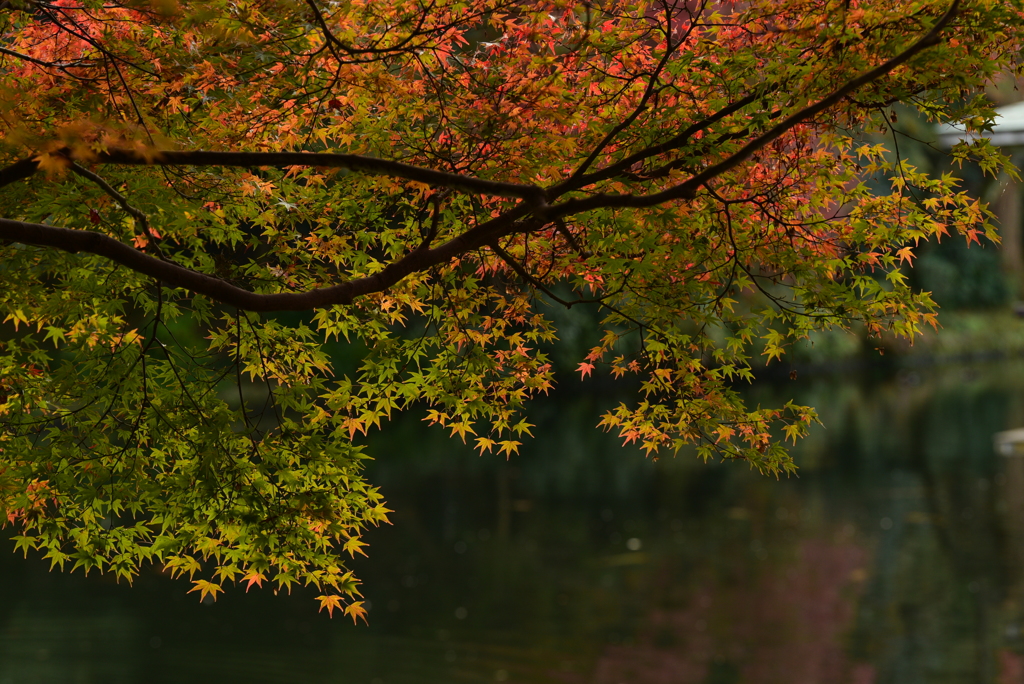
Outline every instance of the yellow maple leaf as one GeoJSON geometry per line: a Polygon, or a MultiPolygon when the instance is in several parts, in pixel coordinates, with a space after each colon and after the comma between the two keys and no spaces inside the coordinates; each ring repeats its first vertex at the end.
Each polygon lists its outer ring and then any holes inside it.
{"type": "Polygon", "coordinates": [[[203,601],[207,596],[211,596],[216,601],[217,593],[223,591],[220,585],[204,580],[197,580],[193,582],[195,586],[186,593],[191,593],[195,591],[200,591],[201,595],[200,600],[203,601]]]}
{"type": "Polygon", "coordinates": [[[344,613],[352,617],[354,625],[360,617],[365,623],[369,624],[366,615],[367,611],[363,606],[363,601],[357,601],[352,603],[344,609],[344,613]]]}
{"type": "Polygon", "coordinates": [[[356,553],[366,556],[366,554],[361,548],[368,545],[360,540],[358,537],[352,537],[347,540],[343,546],[343,549],[349,553],[353,558],[356,553]]]}

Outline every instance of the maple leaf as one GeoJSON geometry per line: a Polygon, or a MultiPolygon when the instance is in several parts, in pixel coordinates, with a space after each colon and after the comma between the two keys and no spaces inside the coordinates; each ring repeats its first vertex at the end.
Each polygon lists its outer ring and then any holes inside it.
{"type": "Polygon", "coordinates": [[[246,593],[254,584],[258,587],[262,588],[262,583],[266,578],[264,574],[253,570],[242,578],[246,583],[246,593]]]}
{"type": "Polygon", "coordinates": [[[364,623],[368,625],[367,612],[362,601],[354,601],[344,609],[345,614],[351,616],[355,625],[359,618],[363,619],[364,623]]]}
{"type": "Polygon", "coordinates": [[[521,446],[521,442],[510,440],[499,442],[499,448],[498,453],[506,455],[506,458],[510,458],[514,454],[518,453],[519,447],[521,446]]]}
{"type": "Polygon", "coordinates": [[[193,581],[194,587],[186,593],[191,593],[196,591],[200,591],[200,601],[202,602],[208,595],[215,601],[218,593],[224,591],[220,585],[202,579],[193,581]]]}
{"type": "Polygon", "coordinates": [[[896,253],[900,263],[912,263],[915,256],[913,252],[913,247],[908,246],[901,249],[896,253]]]}
{"type": "Polygon", "coordinates": [[[64,155],[44,153],[39,155],[34,158],[38,165],[39,169],[50,175],[62,175],[66,170],[70,162],[64,155]]]}
{"type": "Polygon", "coordinates": [[[333,609],[341,609],[343,605],[341,596],[337,595],[322,595],[317,597],[317,599],[320,603],[319,611],[322,612],[323,609],[327,609],[330,617],[333,617],[333,609]]]}
{"type": "Polygon", "coordinates": [[[343,545],[343,549],[353,557],[357,553],[365,556],[366,555],[362,548],[369,545],[354,536],[348,539],[343,545]]]}

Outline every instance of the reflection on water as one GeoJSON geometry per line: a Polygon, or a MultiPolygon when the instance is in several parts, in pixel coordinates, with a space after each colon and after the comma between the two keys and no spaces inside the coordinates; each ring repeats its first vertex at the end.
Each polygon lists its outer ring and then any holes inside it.
{"type": "Polygon", "coordinates": [[[751,397],[766,404],[786,395],[818,407],[827,425],[798,447],[799,478],[778,481],[757,476],[734,464],[700,464],[687,457],[652,462],[591,428],[606,403],[599,392],[559,397],[535,407],[536,439],[512,461],[473,453],[413,419],[392,426],[376,439],[372,479],[383,486],[396,524],[371,532],[372,557],[354,562],[371,605],[369,628],[318,615],[311,593],[231,592],[214,604],[198,604],[186,585],[149,572],[130,589],[102,578],[50,574],[39,560],[0,554],[0,684],[218,681],[383,684],[459,682],[544,682],[568,684],[770,684],[977,682],[1006,684],[1024,682],[1024,461],[994,455],[992,433],[1024,424],[1024,362],[986,366],[917,370],[879,384],[832,378],[753,387],[751,397]]]}

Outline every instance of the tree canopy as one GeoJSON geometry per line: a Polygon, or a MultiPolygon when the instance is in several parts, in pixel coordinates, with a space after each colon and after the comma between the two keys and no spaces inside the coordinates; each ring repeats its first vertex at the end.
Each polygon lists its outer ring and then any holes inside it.
{"type": "MultiPolygon", "coordinates": [[[[996,76],[1020,70],[1022,11],[1018,0],[751,0],[3,0],[0,8],[0,451],[0,510],[20,549],[40,551],[56,565],[132,576],[148,561],[190,578],[203,598],[229,583],[320,586],[322,607],[361,616],[357,579],[344,567],[343,554],[362,553],[361,531],[388,518],[382,495],[361,476],[366,435],[407,409],[487,453],[513,455],[531,431],[523,410],[530,398],[553,388],[556,371],[544,351],[558,340],[551,307],[588,307],[600,312],[600,326],[576,371],[632,379],[640,394],[601,417],[599,424],[654,455],[693,447],[699,457],[739,459],[768,474],[793,470],[784,442],[802,437],[817,417],[809,406],[747,407],[737,389],[761,359],[774,360],[813,331],[864,325],[869,334],[913,335],[936,319],[929,293],[913,291],[901,270],[919,241],[946,235],[997,239],[990,214],[950,173],[930,177],[901,160],[894,103],[979,132],[992,122],[983,88],[996,76]],[[332,351],[344,346],[359,362],[344,365],[332,351]]],[[[952,151],[991,172],[1009,164],[982,136],[952,151]]]]}

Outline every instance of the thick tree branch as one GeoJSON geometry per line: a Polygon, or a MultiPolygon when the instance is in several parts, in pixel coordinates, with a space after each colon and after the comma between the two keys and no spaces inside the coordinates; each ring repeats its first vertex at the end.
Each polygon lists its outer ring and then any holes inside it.
{"type": "MultiPolygon", "coordinates": [[[[113,149],[90,160],[96,164],[145,165],[164,166],[274,167],[278,168],[292,166],[339,168],[376,175],[386,175],[436,186],[450,188],[470,193],[542,202],[545,192],[538,186],[487,180],[471,176],[434,170],[397,162],[357,155],[326,153],[286,152],[157,151],[145,156],[127,149],[113,149]]],[[[22,160],[0,171],[0,187],[31,176],[39,167],[36,160],[22,160]]]]}
{"type": "Polygon", "coordinates": [[[73,253],[91,253],[111,260],[141,274],[147,275],[174,287],[180,287],[232,306],[251,311],[300,310],[351,301],[347,283],[337,286],[299,294],[277,294],[261,295],[242,289],[225,281],[145,254],[111,237],[91,231],[77,230],[4,219],[0,219],[0,239],[26,244],[56,248],[73,253]]]}
{"type": "Polygon", "coordinates": [[[28,178],[35,174],[39,166],[37,161],[33,159],[23,159],[0,170],[0,188],[28,178]]]}
{"type": "MultiPolygon", "coordinates": [[[[431,249],[426,242],[396,261],[389,264],[379,273],[335,285],[297,293],[258,294],[238,287],[224,280],[150,256],[111,237],[96,232],[64,228],[0,218],[0,239],[31,245],[55,248],[74,253],[91,253],[111,260],[139,273],[150,276],[173,287],[183,288],[240,309],[258,312],[287,311],[302,311],[350,303],[356,297],[387,290],[410,274],[447,262],[464,253],[481,247],[515,229],[524,229],[517,222],[532,212],[530,206],[523,203],[514,209],[431,249]]],[[[538,225],[529,225],[526,230],[535,229],[538,225]]]]}

